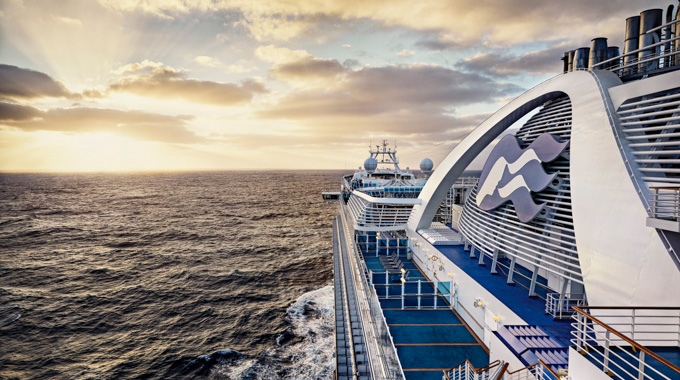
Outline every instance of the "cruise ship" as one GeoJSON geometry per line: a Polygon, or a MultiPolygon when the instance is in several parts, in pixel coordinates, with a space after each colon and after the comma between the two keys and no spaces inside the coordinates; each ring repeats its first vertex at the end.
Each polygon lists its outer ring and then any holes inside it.
{"type": "Polygon", "coordinates": [[[549,379],[596,380],[619,379],[680,379],[680,33],[680,14],[672,5],[665,9],[647,9],[625,21],[625,47],[608,46],[608,38],[593,38],[589,45],[563,53],[563,72],[520,95],[493,114],[456,145],[434,171],[432,160],[423,159],[419,174],[400,168],[395,147],[384,141],[369,148],[370,156],[356,173],[342,178],[340,191],[323,193],[324,199],[339,203],[339,213],[333,225],[336,365],[336,379],[549,379]],[[476,158],[486,161],[481,172],[466,172],[476,158]]]}

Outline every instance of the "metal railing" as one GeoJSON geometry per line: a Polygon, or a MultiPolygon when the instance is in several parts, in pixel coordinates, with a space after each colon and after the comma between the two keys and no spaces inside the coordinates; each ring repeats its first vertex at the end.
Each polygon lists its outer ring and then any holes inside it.
{"type": "Polygon", "coordinates": [[[676,187],[650,187],[653,192],[649,207],[649,212],[652,217],[657,219],[678,220],[680,213],[680,188],[676,187]]]}
{"type": "Polygon", "coordinates": [[[680,374],[680,369],[643,345],[673,347],[680,346],[680,307],[575,307],[573,338],[571,342],[580,353],[589,358],[591,362],[601,368],[603,372],[617,379],[646,380],[671,380],[659,369],[663,368],[667,372],[680,374]],[[597,316],[590,315],[593,311],[597,316]]]}
{"type": "Polygon", "coordinates": [[[539,362],[511,372],[506,371],[501,380],[560,380],[560,377],[552,369],[539,359],[539,362]]]}
{"type": "Polygon", "coordinates": [[[377,270],[369,270],[369,280],[372,286],[385,289],[385,295],[377,298],[388,299],[401,299],[401,310],[417,308],[418,310],[425,309],[454,309],[454,281],[435,281],[431,283],[426,280],[408,280],[404,277],[403,272],[399,283],[393,283],[391,280],[396,277],[389,272],[377,270]],[[406,298],[417,299],[416,306],[406,306],[406,298]],[[374,274],[381,275],[385,275],[385,281],[374,281],[374,274]],[[433,299],[433,306],[426,306],[421,303],[425,299],[433,299]],[[415,292],[407,292],[408,285],[415,287],[415,292]],[[425,290],[423,285],[430,285],[434,288],[430,291],[425,290]],[[443,297],[450,304],[443,303],[439,301],[439,297],[443,297]]]}
{"type": "Polygon", "coordinates": [[[387,228],[393,228],[406,225],[414,205],[421,201],[415,198],[381,198],[373,197],[363,193],[355,191],[350,197],[348,204],[355,227],[359,228],[364,227],[387,228]]]}
{"type": "Polygon", "coordinates": [[[404,379],[404,374],[396,350],[394,343],[382,311],[379,299],[374,289],[367,280],[367,271],[365,266],[358,256],[358,252],[352,235],[353,231],[348,223],[349,217],[347,207],[341,202],[341,211],[342,229],[349,256],[352,278],[355,287],[357,304],[364,332],[364,340],[368,354],[368,360],[372,376],[382,379],[404,379]]]}
{"type": "Polygon", "coordinates": [[[574,313],[573,306],[581,307],[586,304],[585,294],[569,293],[565,294],[557,293],[548,293],[546,299],[546,307],[545,312],[550,315],[555,319],[571,318],[574,313]]]}
{"type": "Polygon", "coordinates": [[[497,360],[482,368],[475,368],[469,360],[465,360],[452,368],[447,370],[443,370],[442,380],[500,380],[507,369],[508,364],[501,361],[497,360]]]}

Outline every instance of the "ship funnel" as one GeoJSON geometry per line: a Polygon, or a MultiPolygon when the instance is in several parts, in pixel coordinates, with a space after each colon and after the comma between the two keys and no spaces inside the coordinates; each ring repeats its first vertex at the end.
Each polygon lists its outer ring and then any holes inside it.
{"type": "MultiPolygon", "coordinates": [[[[662,25],[663,9],[651,9],[641,12],[640,17],[639,42],[639,50],[661,41],[661,31],[660,29],[650,33],[647,32],[662,25]]],[[[661,50],[661,45],[643,50],[638,53],[638,60],[643,61],[653,55],[659,55],[661,50]]],[[[659,59],[653,59],[653,60],[640,63],[639,68],[640,71],[644,71],[653,70],[659,68],[659,59]]]]}
{"type": "Polygon", "coordinates": [[[589,58],[589,53],[590,49],[586,47],[583,47],[576,49],[573,62],[573,70],[584,69],[588,68],[589,58]]]}
{"type": "MultiPolygon", "coordinates": [[[[620,51],[619,47],[616,46],[612,46],[607,48],[607,58],[608,60],[619,56],[620,55],[620,51]]],[[[605,68],[609,68],[614,67],[620,65],[620,59],[619,59],[606,64],[605,63],[605,68]]]]}
{"type": "MultiPolygon", "coordinates": [[[[602,37],[598,37],[591,40],[591,44],[590,48],[588,68],[593,70],[593,66],[597,64],[606,60],[608,53],[607,38],[602,37]]],[[[596,69],[603,69],[603,67],[596,67],[596,69]]]]}
{"type": "Polygon", "coordinates": [[[575,51],[576,50],[572,50],[568,52],[568,70],[569,72],[573,71],[574,67],[573,66],[575,51]]]}
{"type": "MultiPolygon", "coordinates": [[[[626,27],[624,43],[624,55],[630,52],[638,49],[639,36],[640,24],[640,16],[633,16],[626,19],[626,27]]],[[[626,65],[632,61],[636,59],[636,57],[632,55],[623,57],[623,64],[626,65]]],[[[629,73],[634,72],[635,69],[629,68],[624,71],[625,74],[629,73]]]]}
{"type": "Polygon", "coordinates": [[[565,73],[569,71],[570,62],[569,61],[569,52],[564,52],[564,56],[560,59],[563,61],[563,72],[565,72],[565,73]]]}

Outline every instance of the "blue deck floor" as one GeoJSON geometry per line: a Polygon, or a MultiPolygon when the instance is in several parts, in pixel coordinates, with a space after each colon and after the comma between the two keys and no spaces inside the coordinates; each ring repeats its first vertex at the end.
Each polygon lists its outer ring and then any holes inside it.
{"type": "MultiPolygon", "coordinates": [[[[417,310],[417,297],[410,297],[405,300],[406,311],[401,309],[402,302],[401,298],[379,299],[398,354],[406,379],[434,379],[441,380],[443,371],[467,359],[477,367],[482,367],[488,364],[489,360],[488,350],[473,334],[469,328],[449,305],[447,300],[440,296],[437,302],[439,309],[433,310],[434,297],[421,297],[421,307],[431,308],[417,310]]],[[[425,292],[433,292],[433,285],[425,279],[422,273],[413,262],[402,257],[409,281],[422,280],[421,289],[425,292]]],[[[377,257],[366,255],[364,259],[369,269],[377,271],[384,269],[377,257]]],[[[376,282],[375,287],[380,298],[385,296],[385,286],[376,282]]],[[[400,287],[390,287],[390,294],[395,296],[401,292],[400,287]]],[[[415,292],[418,285],[408,284],[407,293],[415,292]]]]}
{"type": "MultiPolygon", "coordinates": [[[[571,320],[555,320],[549,315],[545,313],[545,295],[547,291],[540,286],[536,286],[537,296],[529,297],[529,280],[516,273],[513,277],[517,285],[507,285],[507,268],[499,267],[499,274],[490,274],[491,259],[486,258],[485,265],[478,265],[478,258],[470,258],[470,253],[465,251],[462,246],[447,246],[445,247],[435,247],[445,256],[512,310],[529,325],[535,325],[539,326],[565,346],[570,346],[571,333],[571,320]]],[[[518,265],[515,270],[529,277],[530,271],[518,265]]],[[[500,260],[504,266],[508,267],[508,259],[500,260]]],[[[548,283],[545,279],[539,277],[538,282],[544,284],[548,283]]]]}

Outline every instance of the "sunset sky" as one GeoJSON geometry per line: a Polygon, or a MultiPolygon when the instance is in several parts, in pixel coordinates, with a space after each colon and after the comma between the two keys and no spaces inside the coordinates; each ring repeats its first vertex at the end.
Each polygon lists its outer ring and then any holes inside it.
{"type": "Polygon", "coordinates": [[[609,45],[622,46],[626,18],[649,8],[664,8],[676,1],[588,0],[552,1],[523,0],[369,1],[294,0],[276,1],[163,0],[159,1],[109,0],[56,1],[0,0],[0,171],[96,171],[250,169],[354,169],[365,160],[369,142],[385,138],[398,143],[402,166],[417,167],[421,158],[430,157],[437,165],[464,135],[510,99],[560,72],[563,51],[589,45],[591,37],[609,37],[609,45]]]}

